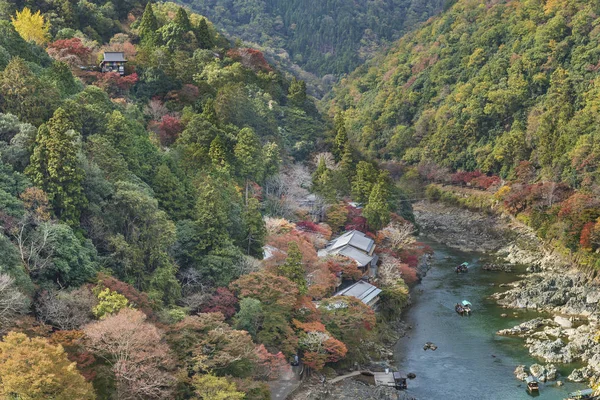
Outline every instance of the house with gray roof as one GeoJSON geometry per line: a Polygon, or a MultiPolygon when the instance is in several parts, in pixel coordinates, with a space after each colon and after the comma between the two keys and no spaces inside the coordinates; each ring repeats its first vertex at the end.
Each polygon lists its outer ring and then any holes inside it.
{"type": "Polygon", "coordinates": [[[350,296],[354,297],[358,299],[370,307],[374,308],[376,304],[379,300],[379,296],[382,290],[371,284],[365,281],[361,280],[352,285],[334,294],[334,296],[350,296]]]}
{"type": "Polygon", "coordinates": [[[357,230],[353,230],[347,232],[340,236],[330,241],[326,247],[318,252],[319,257],[325,257],[331,255],[340,255],[354,260],[359,267],[365,271],[371,269],[371,275],[374,275],[375,270],[378,260],[378,256],[374,253],[376,246],[374,240],[368,237],[363,233],[357,230]]]}
{"type": "Polygon", "coordinates": [[[121,75],[125,75],[125,71],[124,69],[126,61],[125,57],[123,52],[105,52],[103,59],[100,64],[100,67],[103,73],[112,72],[116,72],[121,75]]]}

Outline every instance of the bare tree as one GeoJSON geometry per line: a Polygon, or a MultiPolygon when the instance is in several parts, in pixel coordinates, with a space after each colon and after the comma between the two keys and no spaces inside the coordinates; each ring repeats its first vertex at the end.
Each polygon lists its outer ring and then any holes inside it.
{"type": "Polygon", "coordinates": [[[1,331],[8,327],[13,320],[20,314],[24,314],[28,311],[29,301],[27,297],[16,288],[13,278],[6,274],[0,274],[0,331],[1,331]]]}
{"type": "Polygon", "coordinates": [[[392,286],[396,284],[402,277],[400,269],[400,262],[396,259],[390,256],[386,255],[382,255],[381,260],[381,264],[378,268],[378,279],[380,284],[384,286],[392,286]]]}
{"type": "Polygon", "coordinates": [[[409,222],[404,223],[392,222],[380,231],[393,248],[398,250],[403,248],[404,246],[409,245],[415,242],[416,240],[414,236],[415,230],[414,226],[409,222]]]}
{"type": "Polygon", "coordinates": [[[36,314],[39,320],[62,330],[71,330],[78,329],[90,322],[93,316],[92,309],[99,302],[89,288],[85,286],[72,291],[45,291],[38,296],[35,307],[36,314]]]}
{"type": "Polygon", "coordinates": [[[173,362],[168,345],[164,342],[160,331],[152,324],[145,321],[146,317],[141,311],[125,308],[118,313],[101,321],[90,324],[84,328],[87,338],[87,345],[90,350],[107,361],[112,367],[117,383],[118,398],[123,400],[146,399],[172,399],[172,391],[175,380],[168,370],[173,366],[173,362]]]}

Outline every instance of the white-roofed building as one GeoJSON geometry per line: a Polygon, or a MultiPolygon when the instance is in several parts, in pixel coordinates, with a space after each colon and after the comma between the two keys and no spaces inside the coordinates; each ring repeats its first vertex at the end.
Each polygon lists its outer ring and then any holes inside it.
{"type": "Polygon", "coordinates": [[[382,290],[371,284],[365,281],[361,280],[346,288],[334,294],[334,296],[350,296],[354,297],[358,299],[368,306],[373,308],[379,300],[379,296],[382,290]]]}
{"type": "Polygon", "coordinates": [[[376,246],[374,240],[368,237],[363,233],[356,230],[352,230],[329,242],[327,246],[318,252],[319,257],[325,257],[331,255],[340,255],[354,260],[358,266],[366,272],[370,270],[372,276],[374,276],[376,267],[378,261],[378,257],[374,252],[376,246]]]}

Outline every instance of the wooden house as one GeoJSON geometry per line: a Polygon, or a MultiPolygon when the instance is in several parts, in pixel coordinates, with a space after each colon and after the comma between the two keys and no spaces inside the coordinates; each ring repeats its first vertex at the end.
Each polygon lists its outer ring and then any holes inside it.
{"type": "Polygon", "coordinates": [[[123,52],[105,52],[104,57],[100,64],[101,71],[104,73],[111,72],[116,72],[121,75],[125,75],[125,66],[126,60],[123,52]]]}

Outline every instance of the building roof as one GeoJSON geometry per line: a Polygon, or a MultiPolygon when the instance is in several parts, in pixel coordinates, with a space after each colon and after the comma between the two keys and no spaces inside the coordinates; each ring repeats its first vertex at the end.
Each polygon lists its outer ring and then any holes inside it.
{"type": "Polygon", "coordinates": [[[371,256],[349,245],[347,245],[336,251],[335,253],[341,255],[345,256],[352,259],[360,266],[366,266],[372,262],[375,256],[371,256]]]}
{"type": "Polygon", "coordinates": [[[125,62],[127,61],[124,56],[124,52],[105,52],[103,62],[125,62]]]}
{"type": "Polygon", "coordinates": [[[381,293],[381,289],[378,288],[372,285],[367,282],[361,280],[352,285],[345,289],[333,295],[335,296],[351,296],[356,298],[360,300],[364,303],[368,305],[372,301],[381,293]]]}
{"type": "Polygon", "coordinates": [[[347,232],[339,237],[331,241],[328,246],[328,250],[331,252],[339,248],[349,245],[365,252],[370,253],[374,246],[374,241],[361,232],[356,230],[352,230],[347,232]]]}

